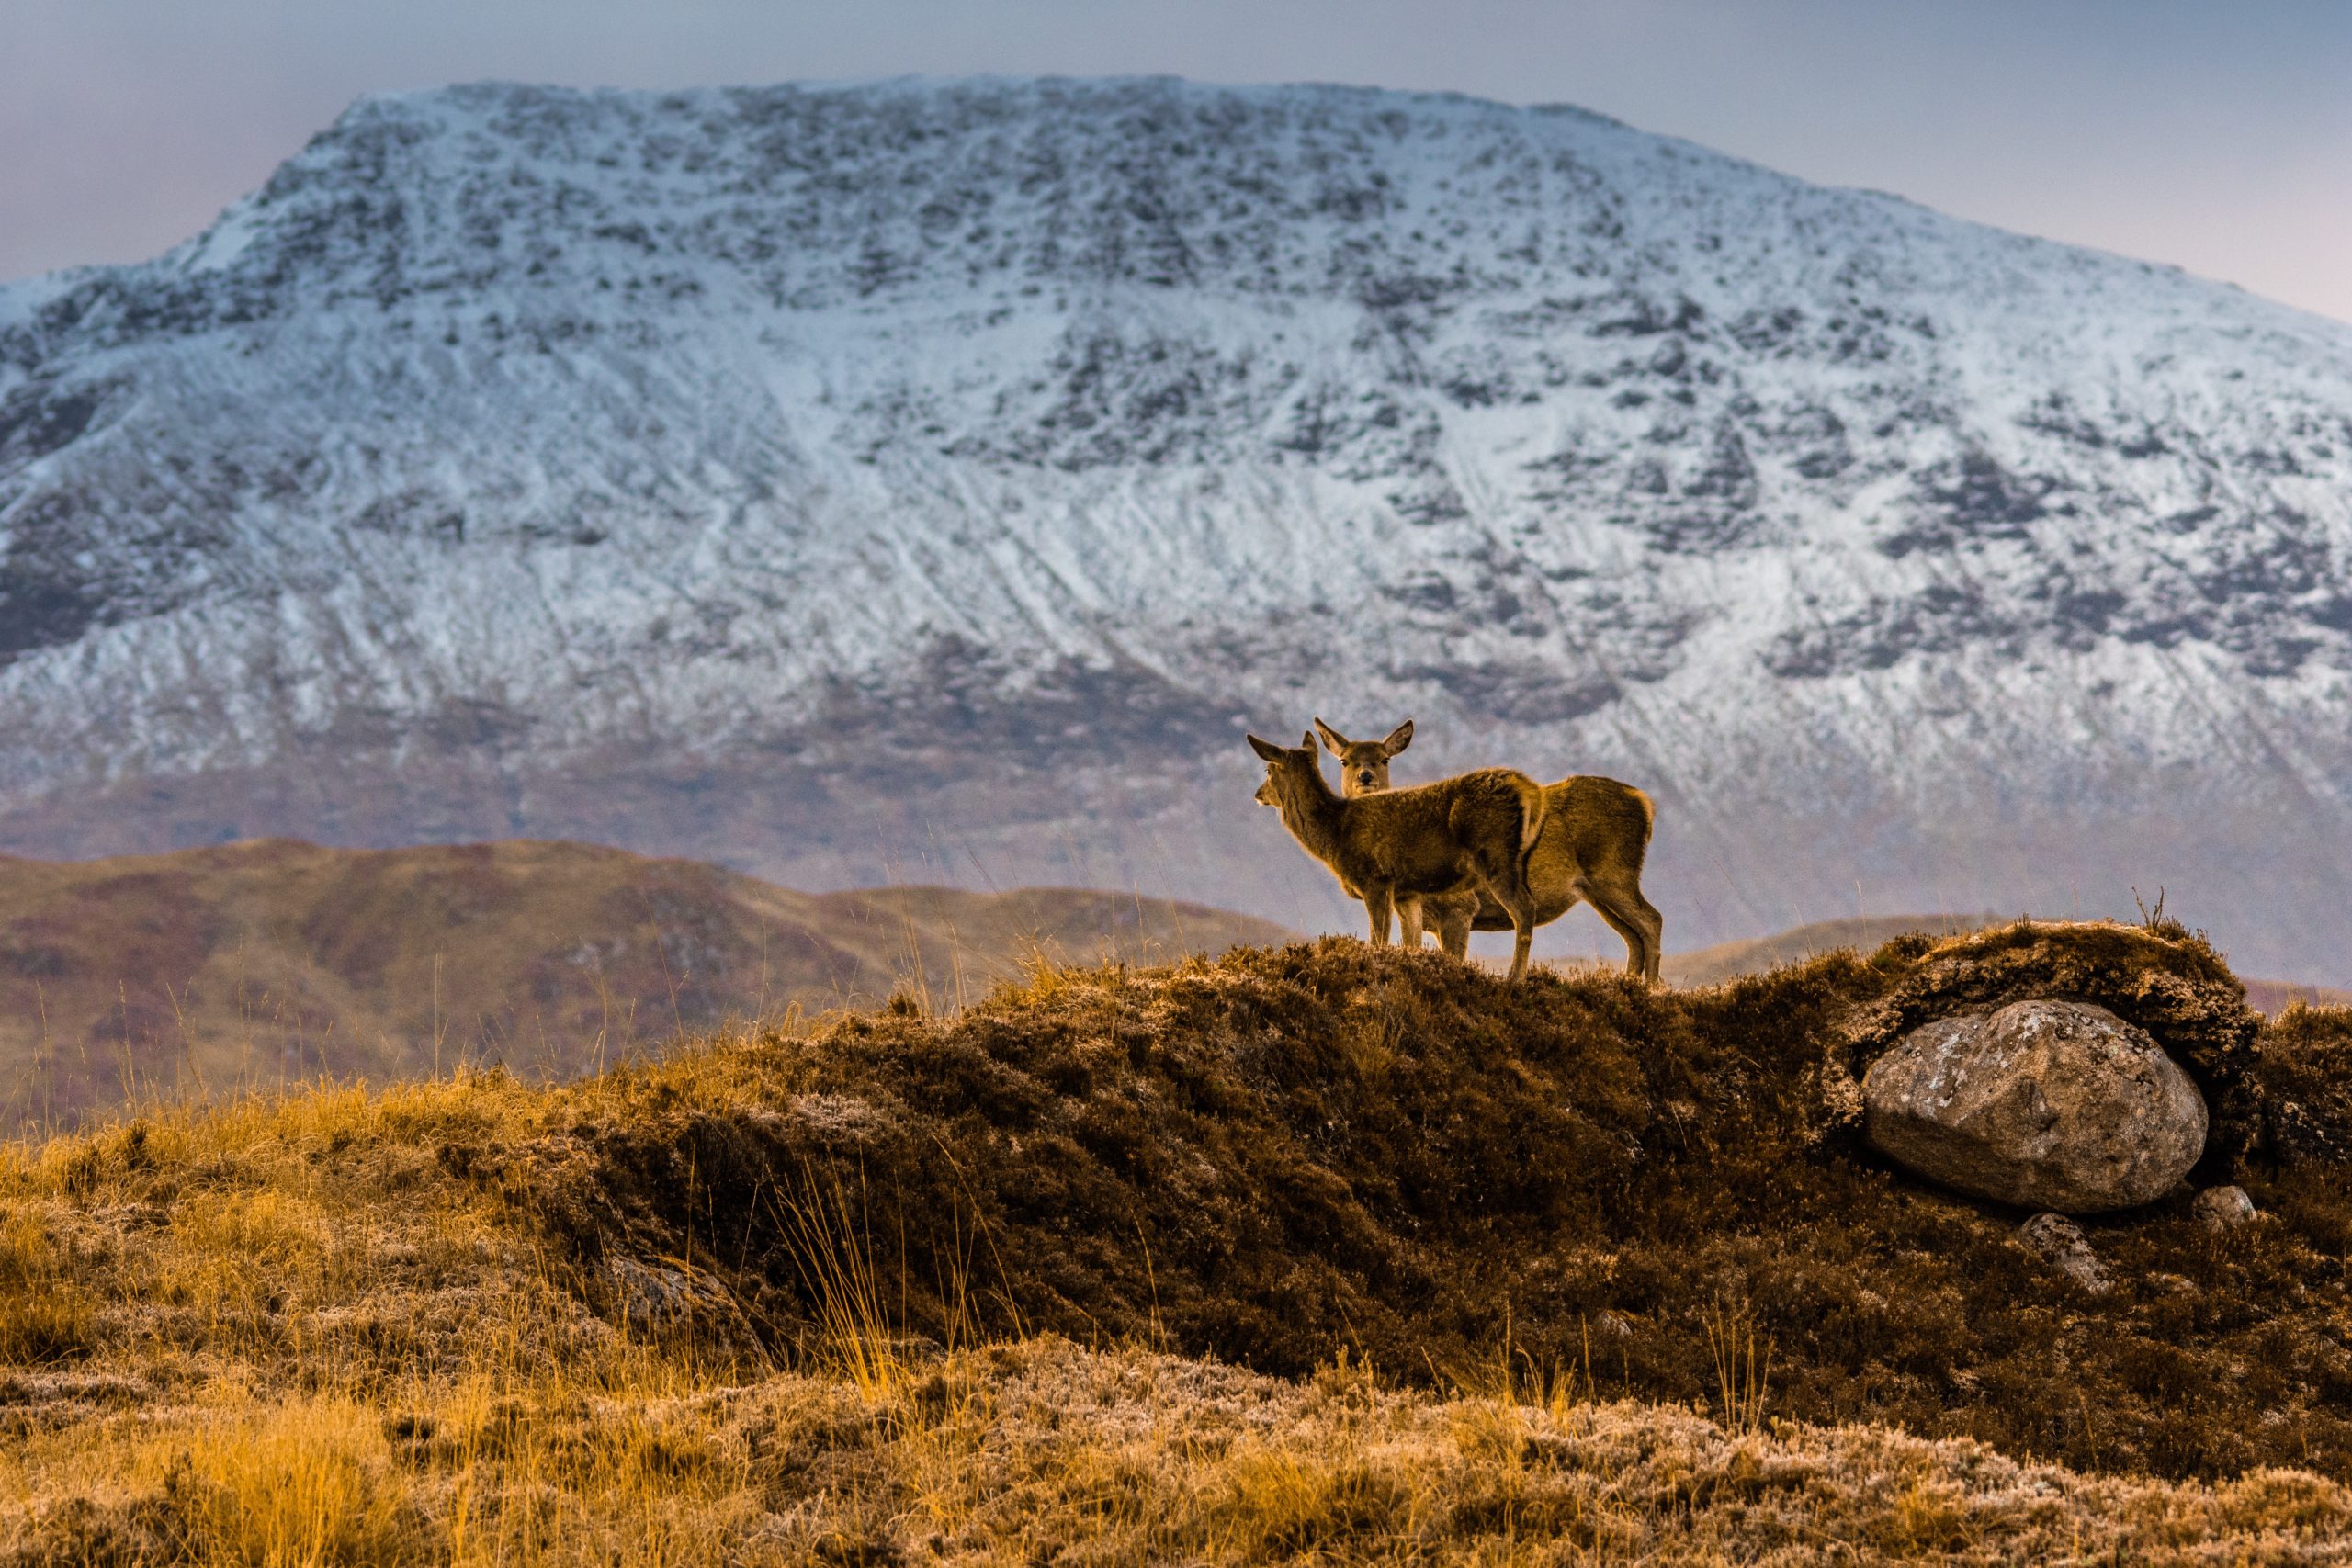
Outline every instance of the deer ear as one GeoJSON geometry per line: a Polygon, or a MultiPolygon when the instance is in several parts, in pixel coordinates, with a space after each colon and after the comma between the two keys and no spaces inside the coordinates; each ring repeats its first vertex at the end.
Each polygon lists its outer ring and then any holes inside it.
{"type": "Polygon", "coordinates": [[[1387,736],[1382,744],[1385,754],[1392,758],[1407,748],[1412,739],[1414,728],[1414,722],[1408,718],[1387,736]]]}
{"type": "Polygon", "coordinates": [[[1270,763],[1279,761],[1284,754],[1283,750],[1273,743],[1261,739],[1253,734],[1248,734],[1246,738],[1250,746],[1261,759],[1270,763]]]}
{"type": "Polygon", "coordinates": [[[1302,737],[1301,749],[1313,755],[1317,745],[1317,738],[1312,730],[1303,732],[1302,737]]]}
{"type": "Polygon", "coordinates": [[[1313,722],[1316,735],[1319,737],[1324,746],[1335,757],[1340,756],[1351,743],[1341,735],[1317,716],[1313,722]]]}

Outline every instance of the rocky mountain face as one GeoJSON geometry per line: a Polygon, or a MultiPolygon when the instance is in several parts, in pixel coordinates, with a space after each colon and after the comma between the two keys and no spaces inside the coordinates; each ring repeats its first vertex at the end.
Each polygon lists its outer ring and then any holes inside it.
{"type": "Polygon", "coordinates": [[[205,233],[149,265],[56,274],[0,291],[0,848],[43,855],[163,848],[266,830],[357,843],[536,833],[714,858],[795,884],[1072,881],[1203,898],[1304,927],[1353,917],[1250,794],[1245,727],[1288,740],[1317,713],[1351,732],[1419,721],[1399,783],[1479,761],[1626,777],[1659,800],[1651,886],[1677,949],[1826,916],[1912,908],[2107,911],[2158,887],[2249,968],[2338,980],[2352,928],[2338,896],[2352,808],[2352,330],[2168,270],[1967,225],[1883,196],[1818,187],[1581,112],[1334,87],[1220,88],[1158,81],[921,83],[644,95],[479,86],[362,102],[205,233]]]}

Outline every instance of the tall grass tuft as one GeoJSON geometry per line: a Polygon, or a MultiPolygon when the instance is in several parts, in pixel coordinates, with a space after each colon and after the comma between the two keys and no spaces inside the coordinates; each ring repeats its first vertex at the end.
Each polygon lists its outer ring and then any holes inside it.
{"type": "Polygon", "coordinates": [[[412,1532],[397,1503],[401,1492],[390,1474],[390,1452],[378,1416],[350,1400],[322,1397],[224,1418],[199,1433],[194,1444],[158,1451],[162,1496],[184,1560],[221,1568],[327,1568],[385,1563],[402,1556],[412,1532]]]}
{"type": "Polygon", "coordinates": [[[1752,1306],[1743,1303],[1736,1306],[1719,1302],[1701,1314],[1714,1370],[1719,1423],[1727,1430],[1743,1434],[1761,1430],[1773,1343],[1760,1336],[1752,1306]]]}
{"type": "Polygon", "coordinates": [[[72,1278],[62,1250],[37,1214],[26,1208],[10,1213],[0,1226],[0,1365],[37,1366],[74,1359],[92,1348],[93,1309],[90,1295],[72,1278]]]}
{"type": "Polygon", "coordinates": [[[876,1264],[863,1185],[854,1206],[837,1174],[825,1179],[806,1168],[803,1197],[770,1192],[782,1239],[811,1304],[819,1342],[831,1361],[869,1404],[895,1397],[910,1382],[901,1333],[893,1328],[883,1277],[876,1264]]]}

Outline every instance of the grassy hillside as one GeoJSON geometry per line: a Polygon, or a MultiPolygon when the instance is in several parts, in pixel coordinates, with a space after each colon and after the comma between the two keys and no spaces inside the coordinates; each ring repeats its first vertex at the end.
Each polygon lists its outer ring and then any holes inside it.
{"type": "Polygon", "coordinates": [[[1753,1559],[2340,1562],[2352,1517],[2352,1307],[2342,1260],[2352,1237],[2352,1013],[2301,1008],[2266,1026],[2211,951],[2176,930],[2018,925],[1939,943],[1915,938],[1708,990],[1645,992],[1611,976],[1538,977],[1515,989],[1469,967],[1339,940],[1159,967],[1041,971],[948,1018],[911,1007],[727,1038],[574,1084],[539,1088],[500,1075],[159,1114],[0,1156],[0,1527],[31,1560],[757,1562],[1753,1559]],[[2200,1179],[2242,1179],[2267,1218],[2213,1235],[2177,1200],[2087,1226],[2118,1286],[2089,1297],[2013,1243],[2016,1215],[1905,1179],[1856,1143],[1852,1080],[1874,1053],[1925,1016],[2023,990],[2098,999],[2155,1032],[2210,1089],[2218,1134],[2200,1179]]]}
{"type": "Polygon", "coordinates": [[[519,841],[367,852],[262,840],[171,854],[65,863],[0,858],[0,1126],[64,1120],[138,1095],[330,1076],[409,1077],[468,1061],[569,1077],[684,1032],[801,1010],[879,1004],[900,987],[929,1002],[976,997],[1031,959],[1158,961],[1290,936],[1268,922],[1193,905],[1077,889],[1026,889],[998,895],[916,886],[820,895],[798,894],[696,862],[653,860],[592,845],[519,841]]]}

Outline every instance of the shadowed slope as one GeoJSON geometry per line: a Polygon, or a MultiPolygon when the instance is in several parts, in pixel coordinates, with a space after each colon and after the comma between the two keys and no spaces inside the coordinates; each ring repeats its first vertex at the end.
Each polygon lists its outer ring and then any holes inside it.
{"type": "Polygon", "coordinates": [[[978,1276],[995,1320],[1091,1337],[1166,1335],[1176,1346],[1294,1373],[1348,1349],[1406,1376],[1491,1359],[1506,1338],[1540,1366],[1586,1366],[1606,1393],[1692,1400],[1711,1387],[1708,1314],[1748,1320],[1774,1344],[1774,1409],[1810,1420],[1871,1419],[1985,1438],[2013,1452],[2187,1475],[2290,1461],[2352,1474],[2352,1359],[2332,1327],[2351,1308],[2339,1259],[2352,1224],[2339,1185],[2352,1121],[2308,1082],[2274,1104],[2265,1085],[2325,1079],[2348,1034],[2343,1014],[2305,1010],[2272,1041],[2212,951],[2184,932],[2098,925],[2014,925],[1939,943],[1918,936],[1703,992],[1645,992],[1611,978],[1535,976],[1518,990],[1433,954],[1384,956],[1352,941],[1231,954],[1218,964],[1057,976],[941,1022],[892,1015],[846,1020],[820,1033],[605,1081],[570,1127],[526,1147],[463,1151],[462,1167],[531,1206],[587,1267],[614,1251],[685,1256],[699,1236],[726,1240],[695,1255],[785,1333],[808,1311],[775,1202],[848,1201],[911,1285],[911,1327],[944,1333],[930,1282],[978,1276]],[[2109,1299],[2085,1298],[2012,1240],[2018,1215],[1933,1190],[1888,1169],[1858,1144],[1855,1082],[1871,1055],[1923,1018],[2020,993],[2093,999],[2151,1030],[2207,1089],[2217,1129],[2200,1179],[2241,1179],[2274,1222],[2215,1239],[2176,1201],[2090,1225],[2122,1287],[2109,1299]],[[2045,1398],[2053,1383],[2084,1390],[2080,1407],[2045,1398]]]}

